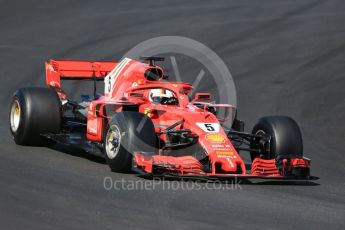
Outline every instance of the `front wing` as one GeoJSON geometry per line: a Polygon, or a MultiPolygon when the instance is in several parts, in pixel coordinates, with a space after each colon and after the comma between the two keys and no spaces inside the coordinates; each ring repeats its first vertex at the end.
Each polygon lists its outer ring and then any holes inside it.
{"type": "Polygon", "coordinates": [[[239,173],[221,173],[217,172],[213,169],[210,170],[200,163],[197,159],[192,156],[186,156],[176,157],[172,156],[150,155],[150,154],[138,152],[134,154],[134,170],[142,174],[153,176],[168,176],[188,178],[204,178],[217,179],[215,178],[224,179],[238,178],[249,179],[257,178],[260,179],[275,179],[310,180],[314,177],[310,177],[310,160],[307,158],[289,158],[277,160],[275,159],[268,160],[264,159],[256,158],[251,165],[250,169],[245,172],[239,173]]]}

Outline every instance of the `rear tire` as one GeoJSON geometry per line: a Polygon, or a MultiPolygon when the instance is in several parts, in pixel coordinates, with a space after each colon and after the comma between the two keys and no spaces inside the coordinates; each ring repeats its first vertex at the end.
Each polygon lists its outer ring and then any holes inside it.
{"type": "Polygon", "coordinates": [[[45,145],[51,143],[41,135],[44,134],[51,133],[55,134],[60,132],[61,124],[61,102],[56,92],[52,89],[40,87],[33,87],[29,88],[22,88],[17,90],[12,97],[10,112],[10,129],[16,144],[21,145],[45,145]]]}
{"type": "MultiPolygon", "coordinates": [[[[251,152],[251,157],[252,161],[257,157],[261,157],[265,159],[273,159],[279,157],[285,157],[289,158],[294,157],[303,157],[303,144],[302,137],[300,129],[297,124],[292,118],[285,116],[266,116],[268,117],[263,117],[258,120],[252,131],[252,134],[262,135],[266,134],[271,136],[270,142],[268,147],[269,151],[263,150],[261,151],[261,155],[255,152],[251,152]]],[[[253,142],[251,145],[252,148],[258,148],[258,143],[253,142]]]]}
{"type": "Polygon", "coordinates": [[[107,162],[112,171],[117,172],[130,172],[132,167],[132,161],[134,152],[138,151],[143,152],[155,152],[155,148],[156,136],[154,126],[150,118],[141,113],[130,111],[124,111],[116,114],[112,117],[107,126],[106,131],[104,134],[103,143],[104,154],[107,162]]]}

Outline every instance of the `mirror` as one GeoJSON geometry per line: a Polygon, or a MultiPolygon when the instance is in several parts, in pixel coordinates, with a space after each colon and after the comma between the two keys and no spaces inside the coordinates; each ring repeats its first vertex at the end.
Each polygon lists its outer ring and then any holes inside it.
{"type": "Polygon", "coordinates": [[[196,93],[195,96],[194,101],[207,101],[211,100],[211,94],[209,93],[196,93]]]}

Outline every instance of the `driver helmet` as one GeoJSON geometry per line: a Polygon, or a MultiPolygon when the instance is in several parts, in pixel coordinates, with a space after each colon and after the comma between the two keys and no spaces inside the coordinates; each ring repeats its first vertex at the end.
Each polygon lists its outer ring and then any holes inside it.
{"type": "Polygon", "coordinates": [[[164,89],[152,89],[150,92],[150,101],[156,104],[162,104],[162,101],[170,98],[174,98],[174,96],[172,92],[168,90],[164,89]]]}

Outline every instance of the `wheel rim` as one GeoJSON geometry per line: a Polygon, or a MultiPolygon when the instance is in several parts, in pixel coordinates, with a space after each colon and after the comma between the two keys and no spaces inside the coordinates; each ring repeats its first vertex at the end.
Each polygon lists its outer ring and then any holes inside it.
{"type": "Polygon", "coordinates": [[[106,153],[108,158],[111,159],[115,158],[117,156],[121,146],[121,134],[119,128],[115,125],[114,125],[109,128],[106,138],[106,153]]]}
{"type": "Polygon", "coordinates": [[[21,109],[18,100],[14,100],[13,104],[12,102],[10,117],[10,123],[12,132],[16,132],[17,131],[20,124],[21,118],[20,120],[21,109]]]}

